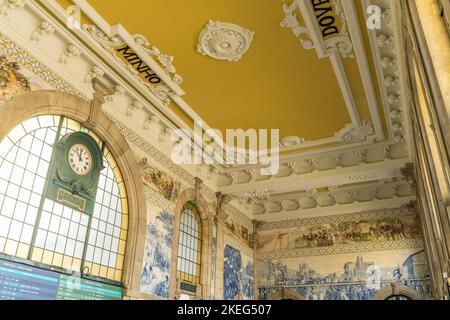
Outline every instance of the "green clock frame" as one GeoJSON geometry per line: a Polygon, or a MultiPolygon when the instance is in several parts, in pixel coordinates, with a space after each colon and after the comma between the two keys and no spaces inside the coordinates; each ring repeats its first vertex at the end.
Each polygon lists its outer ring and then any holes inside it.
{"type": "Polygon", "coordinates": [[[66,135],[59,141],[55,145],[52,159],[49,170],[49,175],[47,181],[47,198],[65,205],[84,213],[92,215],[94,209],[100,173],[103,168],[103,156],[99,146],[95,140],[88,134],[84,132],[75,132],[66,135]],[[92,157],[92,166],[89,172],[85,175],[79,175],[70,168],[68,157],[70,148],[75,144],[80,144],[86,147],[89,151],[92,157]]]}

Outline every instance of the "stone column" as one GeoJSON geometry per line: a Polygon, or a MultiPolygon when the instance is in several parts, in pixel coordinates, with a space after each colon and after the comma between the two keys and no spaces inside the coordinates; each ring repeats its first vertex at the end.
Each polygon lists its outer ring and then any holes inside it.
{"type": "Polygon", "coordinates": [[[223,293],[223,280],[224,266],[223,262],[224,258],[224,246],[225,226],[225,222],[228,216],[228,214],[224,210],[224,206],[232,199],[228,196],[220,193],[216,193],[217,200],[216,213],[214,221],[216,225],[216,244],[215,283],[215,299],[222,300],[224,296],[223,293]]]}
{"type": "Polygon", "coordinates": [[[259,299],[258,289],[257,282],[257,259],[258,239],[258,229],[261,224],[261,221],[256,220],[252,220],[253,226],[252,240],[253,250],[253,260],[254,272],[253,276],[254,292],[254,299],[257,300],[259,299]]]}

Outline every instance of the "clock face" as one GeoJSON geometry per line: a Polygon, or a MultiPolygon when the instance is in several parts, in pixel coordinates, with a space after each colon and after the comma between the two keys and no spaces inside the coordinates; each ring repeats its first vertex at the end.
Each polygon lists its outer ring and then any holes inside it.
{"type": "Polygon", "coordinates": [[[72,170],[78,175],[83,176],[87,174],[91,171],[93,160],[91,154],[89,150],[85,145],[79,144],[75,144],[69,149],[68,158],[69,164],[72,170]]]}

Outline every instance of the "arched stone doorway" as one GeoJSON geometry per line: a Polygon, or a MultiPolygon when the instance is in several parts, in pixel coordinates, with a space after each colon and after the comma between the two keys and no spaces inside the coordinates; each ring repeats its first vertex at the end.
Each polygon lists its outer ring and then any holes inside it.
{"type": "Polygon", "coordinates": [[[424,300],[421,294],[415,290],[407,286],[400,284],[395,283],[391,283],[390,285],[376,292],[373,300],[424,300]]]}

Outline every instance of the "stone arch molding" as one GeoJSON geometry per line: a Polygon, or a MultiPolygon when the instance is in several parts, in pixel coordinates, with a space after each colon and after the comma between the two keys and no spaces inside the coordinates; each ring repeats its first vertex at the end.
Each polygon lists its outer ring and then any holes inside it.
{"type": "Polygon", "coordinates": [[[376,292],[373,300],[385,300],[389,298],[389,297],[401,295],[409,298],[412,300],[424,300],[423,296],[417,291],[405,285],[395,283],[391,283],[390,285],[383,288],[376,292]]]}
{"type": "Polygon", "coordinates": [[[125,256],[122,282],[124,287],[124,298],[139,298],[140,278],[145,241],[146,223],[146,205],[143,187],[138,164],[128,143],[113,123],[101,111],[102,99],[94,98],[93,102],[88,102],[76,96],[55,91],[38,90],[24,94],[7,102],[0,106],[0,119],[2,119],[2,126],[0,126],[0,142],[13,129],[22,122],[33,117],[43,115],[56,115],[68,117],[79,122],[96,133],[106,144],[116,161],[122,173],[127,191],[129,208],[128,235],[125,256]]]}

